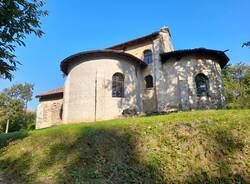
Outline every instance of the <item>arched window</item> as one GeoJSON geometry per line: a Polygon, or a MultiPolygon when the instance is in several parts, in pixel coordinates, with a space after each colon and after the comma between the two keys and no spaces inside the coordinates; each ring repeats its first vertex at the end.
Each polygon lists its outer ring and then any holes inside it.
{"type": "Polygon", "coordinates": [[[150,50],[145,50],[144,52],[144,56],[143,61],[148,64],[151,64],[153,62],[152,55],[152,51],[150,50]]]}
{"type": "Polygon", "coordinates": [[[146,88],[152,88],[153,86],[153,77],[150,75],[148,75],[144,78],[146,83],[146,88]]]}
{"type": "Polygon", "coordinates": [[[196,86],[197,96],[207,96],[208,94],[209,87],[209,83],[208,79],[204,74],[200,73],[201,74],[197,74],[195,78],[196,86]]]}
{"type": "Polygon", "coordinates": [[[124,75],[121,73],[115,73],[112,77],[112,97],[124,97],[124,75]]]}

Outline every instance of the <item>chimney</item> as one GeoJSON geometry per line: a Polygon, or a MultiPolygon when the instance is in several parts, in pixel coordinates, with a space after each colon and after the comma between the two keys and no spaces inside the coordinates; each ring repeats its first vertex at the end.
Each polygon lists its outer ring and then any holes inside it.
{"type": "Polygon", "coordinates": [[[174,50],[173,47],[173,45],[171,39],[171,35],[168,27],[167,26],[163,26],[160,30],[160,34],[162,38],[163,50],[163,52],[170,52],[174,50]]]}
{"type": "Polygon", "coordinates": [[[164,25],[160,30],[160,32],[167,33],[168,33],[171,38],[171,35],[168,27],[164,25]]]}

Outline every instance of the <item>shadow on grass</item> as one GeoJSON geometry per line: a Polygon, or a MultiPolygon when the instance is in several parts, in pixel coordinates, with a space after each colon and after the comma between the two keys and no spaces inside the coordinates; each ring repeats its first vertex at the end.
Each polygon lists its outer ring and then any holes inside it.
{"type": "Polygon", "coordinates": [[[67,135],[64,135],[65,140],[54,140],[56,143],[49,146],[45,157],[38,161],[36,161],[36,170],[32,171],[32,167],[34,160],[32,162],[32,153],[28,152],[23,154],[14,160],[9,159],[1,160],[2,175],[6,181],[12,181],[13,177],[16,182],[21,183],[65,183],[69,184],[78,183],[127,183],[149,183],[147,184],[159,183],[162,177],[156,168],[153,167],[142,161],[139,156],[136,147],[136,139],[134,139],[132,132],[129,132],[112,129],[85,127],[85,128],[80,129],[76,139],[72,142],[67,140],[67,135]],[[41,177],[41,174],[50,175],[45,172],[51,170],[55,165],[59,165],[62,164],[64,165],[58,169],[55,168],[52,178],[46,177],[41,177]],[[44,181],[44,178],[48,178],[48,181],[44,181]]]}
{"type": "Polygon", "coordinates": [[[22,139],[28,136],[28,132],[26,131],[21,131],[17,132],[13,132],[6,134],[0,134],[0,149],[7,146],[10,142],[20,139],[22,139]]]}
{"type": "MultiPolygon", "coordinates": [[[[55,183],[159,183],[162,177],[157,168],[155,168],[142,161],[142,160],[138,154],[136,141],[133,136],[132,132],[123,132],[107,129],[101,129],[87,128],[82,131],[82,135],[76,141],[73,147],[69,147],[66,145],[65,149],[73,153],[77,152],[77,157],[73,159],[71,163],[65,168],[64,172],[59,174],[55,183]]],[[[58,145],[51,150],[52,155],[58,152],[58,145]]]]}
{"type": "MultiPolygon", "coordinates": [[[[169,178],[178,178],[178,176],[166,176],[166,172],[163,174],[161,170],[162,165],[151,164],[144,158],[145,154],[140,152],[138,141],[138,133],[129,129],[85,127],[78,130],[75,138],[71,139],[72,134],[67,135],[67,131],[59,132],[65,135],[55,135],[51,140],[53,143],[49,145],[44,156],[36,155],[39,160],[34,160],[32,152],[26,152],[15,159],[5,159],[1,161],[2,174],[5,179],[11,181],[12,177],[18,183],[52,183],[59,184],[63,183],[72,184],[100,184],[119,184],[132,183],[145,184],[172,183],[169,178]]],[[[198,171],[192,171],[187,179],[178,181],[181,183],[247,183],[246,179],[240,173],[234,174],[230,167],[231,162],[228,156],[242,150],[245,147],[243,143],[228,132],[218,132],[210,138],[216,141],[220,145],[213,153],[213,161],[221,167],[222,172],[216,177],[201,169],[198,171]]]]}

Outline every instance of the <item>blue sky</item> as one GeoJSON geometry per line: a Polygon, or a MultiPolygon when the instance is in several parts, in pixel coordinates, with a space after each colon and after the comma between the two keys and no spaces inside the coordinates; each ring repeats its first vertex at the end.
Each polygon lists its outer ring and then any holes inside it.
{"type": "MultiPolygon", "coordinates": [[[[169,27],[171,32],[173,44],[175,50],[189,48],[203,47],[213,49],[223,50],[230,49],[227,53],[232,63],[241,61],[250,64],[250,49],[240,47],[244,41],[250,40],[250,0],[191,0],[187,1],[181,0],[156,0],[152,1],[146,0],[107,0],[103,1],[91,0],[62,0],[60,1],[47,1],[46,9],[49,11],[49,16],[42,19],[42,28],[45,34],[41,39],[34,36],[29,36],[26,40],[26,47],[20,47],[16,50],[16,54],[22,65],[18,66],[18,71],[14,73],[14,78],[12,82],[6,80],[0,79],[0,90],[16,83],[22,83],[27,82],[35,84],[35,88],[34,93],[37,94],[58,87],[63,86],[64,80],[59,67],[61,61],[66,57],[72,54],[82,51],[103,48],[157,31],[165,25],[169,27]]],[[[37,102],[37,98],[28,104],[30,108],[36,108],[37,102]]]]}

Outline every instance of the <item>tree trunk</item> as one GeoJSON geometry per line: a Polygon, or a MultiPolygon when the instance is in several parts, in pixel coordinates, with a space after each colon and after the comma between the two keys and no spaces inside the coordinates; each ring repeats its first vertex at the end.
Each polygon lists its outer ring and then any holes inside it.
{"type": "Polygon", "coordinates": [[[5,133],[8,133],[9,125],[9,118],[7,121],[5,133]]]}

